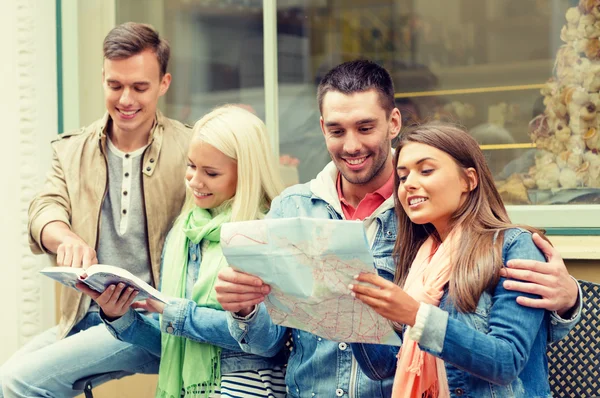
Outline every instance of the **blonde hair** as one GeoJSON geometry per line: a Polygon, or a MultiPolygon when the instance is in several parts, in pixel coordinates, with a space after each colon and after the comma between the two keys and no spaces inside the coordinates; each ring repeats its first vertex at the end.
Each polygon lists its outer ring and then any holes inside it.
{"type": "MultiPolygon", "coordinates": [[[[192,140],[199,140],[214,147],[224,154],[237,161],[237,180],[236,193],[230,202],[232,211],[231,221],[245,221],[263,218],[270,206],[272,201],[283,190],[284,185],[278,172],[279,168],[269,143],[265,124],[256,116],[250,112],[238,106],[232,105],[224,105],[214,109],[203,117],[194,125],[192,140]]],[[[186,200],[181,212],[182,216],[186,214],[195,206],[189,186],[186,191],[186,200]]]]}

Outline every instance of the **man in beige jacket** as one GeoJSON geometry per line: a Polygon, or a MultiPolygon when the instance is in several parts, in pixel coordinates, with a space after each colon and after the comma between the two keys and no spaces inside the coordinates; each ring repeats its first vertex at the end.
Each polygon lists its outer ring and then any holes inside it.
{"type": "MultiPolygon", "coordinates": [[[[172,76],[166,71],[170,53],[169,45],[148,25],[127,23],[111,29],[104,42],[103,84],[107,111],[103,118],[80,130],[60,135],[52,144],[53,154],[52,167],[42,191],[32,201],[29,211],[29,234],[31,249],[34,253],[48,253],[60,266],[85,267],[98,262],[122,266],[154,286],[159,279],[161,249],[170,225],[179,212],[185,197],[184,177],[190,129],[179,122],[164,117],[157,109],[158,99],[168,91],[172,76]]],[[[78,395],[82,391],[74,391],[73,384],[79,379],[108,372],[137,373],[157,373],[159,361],[157,354],[115,339],[102,323],[96,303],[75,290],[66,288],[61,291],[61,317],[59,325],[41,334],[20,350],[0,368],[0,397],[64,397],[78,395]]]]}

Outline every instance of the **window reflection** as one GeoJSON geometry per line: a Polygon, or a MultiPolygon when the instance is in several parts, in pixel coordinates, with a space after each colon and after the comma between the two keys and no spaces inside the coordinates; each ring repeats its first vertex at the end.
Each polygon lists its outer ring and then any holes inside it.
{"type": "Polygon", "coordinates": [[[171,59],[169,68],[174,78],[162,108],[168,116],[186,123],[193,123],[218,105],[225,103],[236,103],[243,104],[264,119],[263,38],[262,1],[234,0],[173,0],[165,1],[143,0],[117,0],[117,23],[132,21],[149,23],[156,27],[171,43],[171,59]]]}
{"type": "MultiPolygon", "coordinates": [[[[396,0],[278,0],[277,7],[280,154],[288,172],[302,182],[312,179],[330,159],[323,141],[316,99],[316,87],[323,74],[340,62],[366,57],[389,69],[395,82],[397,106],[401,109],[405,125],[432,118],[454,121],[467,127],[482,146],[503,197],[508,204],[592,203],[597,201],[600,184],[600,133],[597,119],[600,51],[594,47],[600,34],[597,10],[572,0],[529,1],[515,0],[450,0],[443,2],[396,0]]],[[[264,97],[262,0],[121,0],[117,3],[117,23],[129,20],[152,23],[170,40],[173,50],[171,68],[174,78],[163,108],[169,116],[191,124],[216,105],[227,102],[244,104],[264,119],[264,97]]]]}
{"type": "Polygon", "coordinates": [[[280,108],[280,133],[281,153],[287,153],[299,159],[299,174],[302,181],[310,180],[329,161],[318,123],[319,115],[315,98],[317,82],[324,72],[338,63],[359,58],[368,58],[386,67],[393,76],[397,94],[397,105],[402,111],[404,124],[432,118],[453,121],[466,126],[481,145],[507,204],[548,204],[593,202],[597,200],[600,177],[596,167],[599,137],[595,100],[598,89],[592,84],[579,83],[580,90],[593,92],[589,98],[575,97],[587,104],[587,111],[578,112],[590,122],[548,120],[548,114],[557,111],[548,107],[550,91],[555,99],[563,90],[555,86],[570,84],[567,80],[557,84],[553,66],[570,69],[566,77],[572,80],[579,75],[591,82],[600,81],[600,67],[594,66],[600,56],[590,43],[583,44],[578,34],[597,38],[600,34],[594,9],[587,11],[577,7],[581,15],[575,20],[574,2],[565,0],[523,2],[519,0],[452,0],[444,2],[418,2],[401,0],[355,1],[314,1],[284,1],[278,4],[280,108]],[[530,121],[543,114],[545,132],[532,133],[530,121]],[[551,138],[562,125],[571,129],[569,138],[562,130],[560,144],[551,138]],[[287,58],[296,60],[293,71],[287,68],[287,58]],[[573,71],[577,60],[587,72],[573,71]]]}

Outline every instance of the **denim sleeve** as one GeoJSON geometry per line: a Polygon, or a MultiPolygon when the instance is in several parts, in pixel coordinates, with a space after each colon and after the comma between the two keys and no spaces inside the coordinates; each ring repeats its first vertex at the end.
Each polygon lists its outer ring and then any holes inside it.
{"type": "Polygon", "coordinates": [[[161,356],[161,333],[158,320],[154,316],[148,315],[143,315],[136,311],[130,308],[128,312],[121,317],[111,322],[106,319],[102,312],[100,312],[101,319],[111,334],[119,340],[142,347],[157,356],[161,356]]]}
{"type": "Polygon", "coordinates": [[[383,380],[394,376],[396,371],[397,357],[399,347],[395,346],[357,343],[352,343],[351,346],[353,355],[364,374],[369,378],[373,380],[383,380]]]}
{"type": "MultiPolygon", "coordinates": [[[[449,317],[447,312],[437,307],[431,306],[419,344],[422,349],[480,378],[496,384],[506,385],[516,379],[528,361],[532,346],[541,328],[547,328],[546,310],[526,307],[516,303],[516,298],[524,293],[504,289],[502,284],[506,278],[501,278],[494,290],[489,316],[487,333],[482,332],[456,319],[449,317]],[[445,329],[445,334],[437,331],[445,329]]],[[[506,254],[506,261],[512,258],[531,259],[544,262],[543,254],[537,249],[528,233],[521,233],[511,242],[506,254]]]]}
{"type": "MultiPolygon", "coordinates": [[[[287,332],[287,328],[273,323],[266,309],[265,305],[261,303],[255,309],[252,314],[246,317],[240,317],[230,312],[227,313],[227,321],[230,334],[236,340],[240,347],[244,352],[267,357],[273,357],[281,350],[285,343],[287,332]]],[[[281,195],[273,199],[269,212],[265,217],[274,219],[283,217],[281,199],[281,195]]]]}
{"type": "Polygon", "coordinates": [[[269,211],[265,217],[265,218],[270,219],[284,218],[283,217],[283,216],[281,208],[281,196],[278,196],[273,199],[269,211]]]}
{"type": "Polygon", "coordinates": [[[238,343],[228,332],[227,312],[210,308],[198,306],[194,301],[187,299],[171,299],[164,309],[160,326],[162,332],[185,338],[202,343],[206,343],[214,345],[234,351],[243,352],[238,343]]]}
{"type": "Polygon", "coordinates": [[[575,312],[569,319],[564,319],[558,315],[555,310],[551,313],[551,317],[549,329],[548,339],[551,344],[557,342],[566,336],[574,327],[580,321],[583,307],[582,296],[583,298],[581,287],[576,279],[573,278],[577,284],[578,288],[578,297],[575,312]]]}
{"type": "Polygon", "coordinates": [[[244,352],[250,353],[266,357],[273,357],[283,348],[287,334],[287,328],[273,323],[266,309],[265,305],[261,302],[257,307],[255,312],[250,316],[246,318],[238,317],[231,312],[227,312],[227,319],[229,331],[244,352]]]}

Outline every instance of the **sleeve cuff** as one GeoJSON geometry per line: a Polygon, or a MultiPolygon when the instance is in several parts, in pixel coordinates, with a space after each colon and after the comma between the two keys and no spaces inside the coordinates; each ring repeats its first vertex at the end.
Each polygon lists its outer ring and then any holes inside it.
{"type": "Polygon", "coordinates": [[[248,315],[244,316],[240,316],[235,313],[231,312],[231,315],[233,319],[237,321],[248,322],[252,321],[256,315],[258,306],[255,305],[253,309],[248,315]]]}
{"type": "Polygon", "coordinates": [[[187,299],[182,299],[171,299],[168,304],[165,305],[161,319],[160,326],[161,332],[179,336],[182,334],[183,328],[187,314],[187,310],[191,301],[187,299]]]}
{"type": "Polygon", "coordinates": [[[563,323],[565,324],[570,323],[577,319],[580,315],[582,311],[582,305],[583,307],[582,298],[582,290],[580,285],[576,278],[570,275],[570,277],[574,280],[577,285],[578,289],[578,295],[577,300],[575,304],[572,308],[567,314],[569,317],[565,318],[561,317],[556,311],[552,311],[551,316],[552,321],[559,323],[563,323]]]}
{"type": "Polygon", "coordinates": [[[119,318],[112,321],[107,320],[105,315],[100,308],[99,313],[101,319],[113,336],[117,338],[129,328],[133,325],[138,315],[136,311],[130,308],[124,315],[119,318]]]}
{"type": "MultiPolygon", "coordinates": [[[[241,344],[247,344],[246,338],[251,324],[259,317],[260,309],[260,305],[255,305],[252,311],[246,316],[240,316],[235,313],[229,311],[227,312],[228,324],[229,330],[232,336],[241,344]]],[[[262,307],[264,308],[264,304],[262,307]]],[[[266,308],[264,311],[266,312],[266,308]]]]}
{"type": "Polygon", "coordinates": [[[29,237],[30,239],[30,248],[34,254],[54,254],[46,249],[43,245],[41,235],[45,226],[51,222],[58,221],[64,222],[66,224],[71,227],[70,221],[65,213],[55,208],[56,209],[48,209],[38,215],[31,224],[29,237]]]}
{"type": "Polygon", "coordinates": [[[438,356],[442,353],[448,325],[449,313],[435,306],[429,304],[421,303],[415,324],[415,333],[409,335],[411,339],[415,340],[423,350],[430,353],[438,356]]]}
{"type": "Polygon", "coordinates": [[[409,338],[418,343],[419,343],[423,333],[426,323],[428,317],[430,313],[430,307],[421,303],[418,310],[414,326],[408,328],[408,334],[409,338]]]}

